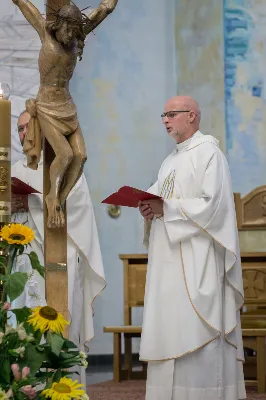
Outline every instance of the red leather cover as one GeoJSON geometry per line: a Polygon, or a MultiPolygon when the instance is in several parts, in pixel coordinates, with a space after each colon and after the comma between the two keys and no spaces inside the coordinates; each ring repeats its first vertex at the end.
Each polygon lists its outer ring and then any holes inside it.
{"type": "Polygon", "coordinates": [[[131,207],[138,207],[138,202],[140,201],[154,199],[160,199],[160,197],[138,189],[128,186],[123,186],[116,192],[115,192],[102,201],[102,203],[131,207]]]}

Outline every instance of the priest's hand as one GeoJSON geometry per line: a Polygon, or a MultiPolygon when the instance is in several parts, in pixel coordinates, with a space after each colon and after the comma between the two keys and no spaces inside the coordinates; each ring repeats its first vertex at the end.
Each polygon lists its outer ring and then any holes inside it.
{"type": "Polygon", "coordinates": [[[153,215],[159,216],[163,215],[163,200],[161,199],[152,199],[148,200],[142,201],[142,205],[148,205],[150,210],[153,215]]]}
{"type": "Polygon", "coordinates": [[[28,203],[28,195],[24,195],[12,194],[11,209],[12,214],[18,212],[26,212],[29,210],[28,203]]]}
{"type": "Polygon", "coordinates": [[[144,204],[140,201],[138,204],[139,206],[139,210],[141,214],[143,217],[144,218],[148,220],[151,219],[153,219],[154,215],[151,210],[150,206],[148,204],[144,204]]]}

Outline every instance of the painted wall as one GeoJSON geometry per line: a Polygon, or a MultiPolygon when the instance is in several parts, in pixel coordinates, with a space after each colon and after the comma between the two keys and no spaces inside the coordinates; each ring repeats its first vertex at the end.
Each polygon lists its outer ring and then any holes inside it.
{"type": "Polygon", "coordinates": [[[219,139],[222,150],[226,152],[232,176],[233,190],[245,194],[254,188],[266,183],[266,141],[265,128],[266,124],[265,61],[266,54],[265,36],[266,9],[264,0],[221,0],[217,1],[209,0],[176,0],[176,54],[177,92],[192,95],[199,101],[202,109],[202,132],[210,133],[219,139]]]}
{"type": "MultiPolygon", "coordinates": [[[[101,204],[101,200],[120,187],[126,184],[145,189],[155,180],[159,166],[173,145],[163,129],[160,117],[166,99],[174,95],[176,91],[174,67],[174,0],[121,0],[113,14],[87,38],[83,61],[79,63],[71,85],[71,91],[77,105],[81,125],[87,146],[88,158],[85,168],[97,221],[107,281],[107,287],[95,303],[95,314],[96,336],[90,347],[91,354],[113,353],[113,336],[102,332],[104,325],[118,325],[123,323],[123,275],[122,262],[118,259],[118,254],[146,252],[141,243],[140,219],[137,210],[123,209],[120,219],[112,220],[106,212],[106,206],[101,204]]],[[[135,323],[141,323],[142,310],[136,310],[134,317],[135,323]]],[[[81,8],[88,5],[87,0],[80,0],[76,2],[81,8]]],[[[91,6],[95,7],[99,1],[90,1],[91,6]]]]}
{"type": "Polygon", "coordinates": [[[266,50],[265,39],[266,9],[264,0],[241,1],[237,0],[224,0],[225,46],[225,82],[226,104],[226,132],[227,154],[232,174],[232,179],[234,190],[245,194],[256,187],[266,183],[266,111],[265,72],[266,50]]]}
{"type": "Polygon", "coordinates": [[[223,5],[222,0],[176,0],[176,21],[175,26],[176,48],[176,60],[177,90],[178,94],[189,95],[193,97],[199,102],[202,112],[202,118],[201,129],[203,133],[215,136],[220,142],[221,149],[225,152],[225,109],[224,86],[224,69],[223,60],[224,56],[223,39],[223,5]]]}

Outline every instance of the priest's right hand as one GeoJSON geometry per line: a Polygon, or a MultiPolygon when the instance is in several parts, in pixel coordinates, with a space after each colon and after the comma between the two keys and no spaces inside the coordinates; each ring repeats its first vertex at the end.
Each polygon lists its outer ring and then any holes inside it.
{"type": "Polygon", "coordinates": [[[138,204],[139,206],[139,210],[141,214],[143,217],[143,218],[147,219],[147,220],[155,218],[154,217],[154,215],[149,205],[147,204],[142,204],[142,203],[140,200],[138,204]]]}
{"type": "Polygon", "coordinates": [[[12,192],[11,209],[11,213],[23,212],[27,212],[29,208],[28,207],[28,195],[24,195],[14,194],[12,192]]]}

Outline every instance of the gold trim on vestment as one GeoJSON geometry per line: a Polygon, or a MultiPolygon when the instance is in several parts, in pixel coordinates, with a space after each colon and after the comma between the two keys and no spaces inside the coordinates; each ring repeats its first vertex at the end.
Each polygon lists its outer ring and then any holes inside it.
{"type": "Polygon", "coordinates": [[[237,327],[237,325],[229,331],[225,333],[225,340],[228,344],[232,346],[236,349],[237,349],[237,345],[236,345],[228,340],[227,335],[228,335],[234,331],[237,327]]]}
{"type": "Polygon", "coordinates": [[[149,359],[151,360],[140,358],[140,361],[148,362],[153,361],[168,361],[173,359],[177,359],[183,357],[196,351],[201,349],[213,341],[219,338],[221,336],[219,335],[215,337],[206,342],[202,345],[192,350],[190,350],[180,355],[168,358],[154,359],[149,359]]]}
{"type": "Polygon", "coordinates": [[[221,335],[221,331],[214,327],[206,320],[204,318],[199,312],[196,308],[191,299],[191,297],[188,288],[185,272],[183,257],[182,250],[182,242],[180,242],[180,250],[181,260],[183,272],[184,279],[187,293],[191,304],[193,308],[199,317],[212,329],[218,332],[219,332],[219,336],[221,335]]]}
{"type": "MultiPolygon", "coordinates": [[[[224,248],[232,254],[233,254],[235,258],[235,263],[237,259],[237,256],[233,251],[228,249],[223,243],[219,241],[210,234],[206,229],[202,227],[195,221],[186,214],[184,210],[180,207],[180,209],[185,215],[188,219],[192,221],[202,230],[212,237],[212,239],[218,243],[224,248]]],[[[230,282],[227,276],[227,272],[225,275],[225,276],[228,282],[232,289],[240,295],[243,301],[242,304],[239,309],[236,309],[236,311],[238,311],[243,307],[244,303],[244,298],[241,292],[238,291],[230,282]]]]}

